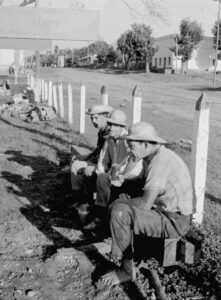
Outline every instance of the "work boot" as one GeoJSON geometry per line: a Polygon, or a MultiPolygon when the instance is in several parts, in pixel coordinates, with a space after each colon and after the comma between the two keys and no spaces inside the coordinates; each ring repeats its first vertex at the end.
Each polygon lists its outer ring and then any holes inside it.
{"type": "Polygon", "coordinates": [[[79,220],[81,226],[82,226],[88,223],[89,219],[91,215],[91,211],[90,206],[88,203],[81,203],[83,204],[79,204],[77,208],[79,220]]]}
{"type": "Polygon", "coordinates": [[[94,220],[87,225],[83,226],[83,229],[86,231],[93,231],[97,229],[98,227],[102,226],[103,222],[103,219],[99,217],[96,217],[94,220]]]}

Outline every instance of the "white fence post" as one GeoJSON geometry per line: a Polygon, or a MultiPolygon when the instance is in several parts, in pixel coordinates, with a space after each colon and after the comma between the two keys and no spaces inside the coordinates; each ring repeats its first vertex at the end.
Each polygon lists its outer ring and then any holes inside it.
{"type": "Polygon", "coordinates": [[[44,101],[45,99],[45,91],[44,84],[44,80],[42,77],[41,82],[41,100],[44,101]]]}
{"type": "Polygon", "coordinates": [[[200,97],[196,103],[194,121],[193,135],[192,152],[192,174],[193,186],[195,191],[196,197],[196,212],[193,216],[193,222],[199,225],[202,224],[203,218],[204,209],[205,187],[206,180],[207,158],[208,147],[209,129],[209,118],[210,102],[207,98],[206,94],[202,93],[200,97]]]}
{"type": "Polygon", "coordinates": [[[73,101],[72,88],[71,84],[68,83],[68,110],[69,122],[72,126],[73,124],[73,101]]]}
{"type": "Polygon", "coordinates": [[[60,83],[58,84],[59,96],[59,101],[60,113],[60,117],[63,118],[64,118],[64,106],[63,91],[63,87],[62,83],[60,83]]]}
{"type": "Polygon", "coordinates": [[[52,81],[49,81],[48,88],[48,105],[51,106],[52,106],[52,81]]]}
{"type": "Polygon", "coordinates": [[[35,84],[34,81],[34,77],[31,73],[30,78],[30,85],[33,90],[35,84]]]}
{"type": "Polygon", "coordinates": [[[44,93],[45,97],[45,101],[48,101],[48,82],[45,82],[45,87],[44,85],[45,90],[44,93]]]}
{"type": "Polygon", "coordinates": [[[141,117],[142,101],[142,95],[140,91],[137,91],[137,87],[136,85],[132,92],[132,96],[133,110],[132,122],[133,124],[141,121],[141,117]]]}
{"type": "Polygon", "coordinates": [[[80,133],[85,133],[85,117],[86,101],[86,87],[84,82],[82,82],[80,86],[80,133]]]}
{"type": "Polygon", "coordinates": [[[27,84],[30,85],[30,75],[31,74],[27,73],[27,84]]]}
{"type": "Polygon", "coordinates": [[[57,89],[56,91],[57,86],[55,85],[53,85],[53,105],[55,109],[57,114],[58,114],[58,109],[57,94],[57,89]]]}
{"type": "Polygon", "coordinates": [[[33,89],[35,94],[35,101],[39,103],[40,101],[40,96],[41,86],[41,82],[40,78],[36,78],[35,80],[33,89]]]}
{"type": "Polygon", "coordinates": [[[106,90],[106,87],[104,86],[102,86],[101,91],[101,101],[103,105],[108,105],[108,94],[106,90]]]}

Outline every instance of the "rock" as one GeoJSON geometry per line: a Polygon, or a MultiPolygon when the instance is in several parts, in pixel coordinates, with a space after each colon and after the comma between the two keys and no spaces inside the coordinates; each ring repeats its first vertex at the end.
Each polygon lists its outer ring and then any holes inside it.
{"type": "Polygon", "coordinates": [[[26,290],[25,293],[27,296],[28,297],[33,297],[34,296],[39,292],[35,291],[34,291],[30,289],[31,290],[26,290]]]}

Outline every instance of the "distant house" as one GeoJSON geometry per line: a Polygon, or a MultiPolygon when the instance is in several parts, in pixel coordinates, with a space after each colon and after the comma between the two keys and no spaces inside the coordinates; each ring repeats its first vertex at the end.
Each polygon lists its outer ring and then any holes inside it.
{"type": "MultiPolygon", "coordinates": [[[[167,72],[169,73],[176,70],[177,67],[178,73],[181,68],[181,57],[177,56],[169,49],[175,47],[176,43],[175,39],[176,35],[174,34],[161,37],[155,39],[154,43],[159,49],[155,54],[152,59],[152,68],[159,72],[167,72]]],[[[215,54],[214,46],[213,41],[213,37],[204,37],[202,41],[199,44],[196,50],[193,51],[192,58],[188,62],[188,70],[212,71],[214,70],[215,54]]],[[[221,62],[219,59],[217,67],[217,71],[221,71],[221,62]]]]}
{"type": "Polygon", "coordinates": [[[63,55],[58,55],[58,67],[64,67],[65,65],[65,56],[63,55]]]}
{"type": "Polygon", "coordinates": [[[97,59],[95,58],[98,56],[94,55],[91,55],[81,58],[78,59],[78,63],[79,67],[89,66],[94,64],[97,59]]]}
{"type": "Polygon", "coordinates": [[[9,66],[15,61],[15,52],[14,50],[6,49],[0,49],[0,72],[6,74],[4,73],[8,73],[9,66]]]}

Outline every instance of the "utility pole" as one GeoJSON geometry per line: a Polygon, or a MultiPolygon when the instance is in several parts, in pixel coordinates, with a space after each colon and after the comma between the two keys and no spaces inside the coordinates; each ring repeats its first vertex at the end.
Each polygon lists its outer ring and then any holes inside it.
{"type": "MultiPolygon", "coordinates": [[[[40,51],[38,50],[35,51],[36,63],[36,78],[40,78],[40,51]]],[[[39,0],[35,0],[35,8],[38,8],[39,6],[39,0]]]]}
{"type": "Polygon", "coordinates": [[[178,57],[178,53],[177,40],[177,35],[176,33],[175,42],[175,49],[176,63],[176,75],[178,72],[178,60],[177,62],[178,57]]]}
{"type": "MultiPolygon", "coordinates": [[[[216,78],[217,61],[217,55],[219,44],[219,40],[220,24],[220,4],[221,0],[218,0],[219,1],[218,12],[218,18],[217,33],[216,41],[215,56],[214,74],[213,75],[213,87],[215,86],[216,78]]],[[[216,1],[218,1],[216,0],[214,0],[216,1]]]]}

